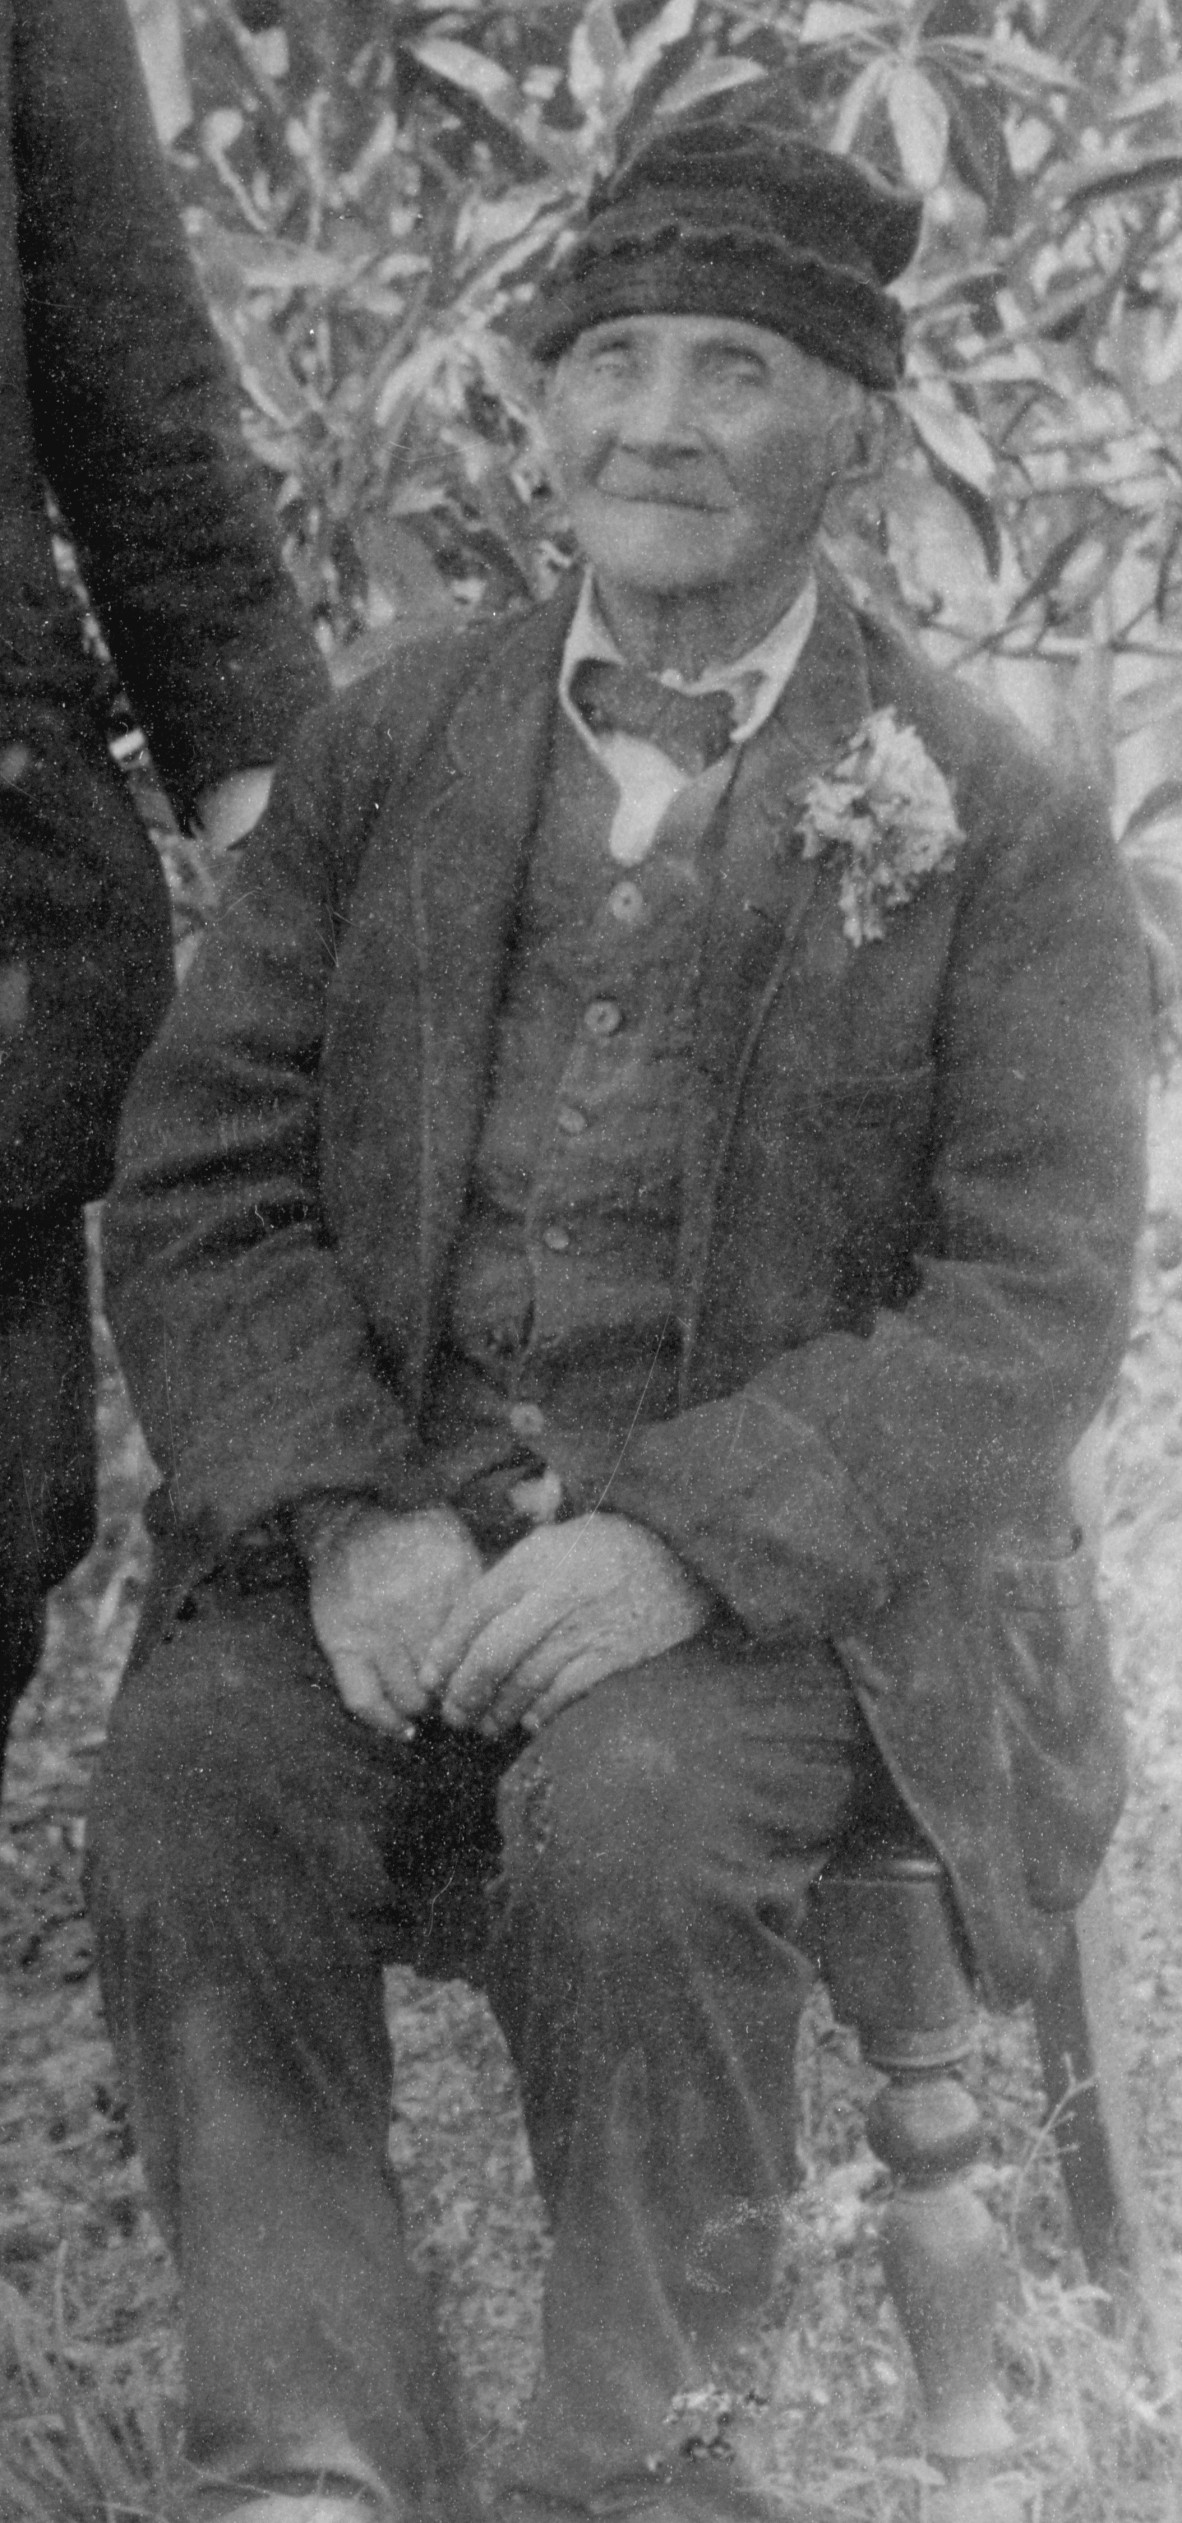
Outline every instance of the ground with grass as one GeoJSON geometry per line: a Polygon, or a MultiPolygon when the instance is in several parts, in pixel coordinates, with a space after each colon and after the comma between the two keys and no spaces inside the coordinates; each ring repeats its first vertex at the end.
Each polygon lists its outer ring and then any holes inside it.
{"type": "MultiPolygon", "coordinates": [[[[17,1722],[0,1835],[0,2523],[167,2523],[179,2376],[172,2272],[147,2209],[104,2038],[78,1881],[88,1778],[134,1622],[145,1562],[139,1511],[149,1467],[107,1353],[102,1381],[103,1529],[96,1553],[56,1599],[49,1654],[17,1722]]],[[[1182,2359],[1182,1088],[1175,1087],[1155,1110],[1153,1202],[1135,1334],[1107,1432],[1105,1577],[1133,1744],[1133,1789],[1111,1864],[1123,1954],[1122,1998],[1135,2119],[1159,2270],[1158,2327],[1182,2359]]],[[[1182,2512],[1182,2416],[1143,2349],[1084,2283],[1067,2232],[1051,2147],[1037,2136],[1039,2093],[1029,2029],[1021,2018],[986,2023],[973,2080],[989,2129],[979,2180],[1006,2234],[1007,2296],[996,2352],[1017,2443],[1009,2508],[1036,2523],[1175,2523],[1182,2512]]],[[[861,2133],[870,2080],[819,1998],[806,2025],[802,2069],[806,2185],[786,2220],[782,2320],[770,2335],[760,2447],[776,2478],[843,2523],[919,2523],[939,2510],[939,2486],[920,2458],[913,2385],[878,2271],[873,2234],[882,2193],[861,2133]]],[[[518,2420],[537,2350],[538,2298],[546,2245],[506,2056],[485,2009],[463,1989],[392,1974],[389,2000],[398,2064],[391,2145],[405,2181],[420,2253],[439,2278],[442,2313],[460,2366],[473,2456],[485,2482],[518,2420]]]]}

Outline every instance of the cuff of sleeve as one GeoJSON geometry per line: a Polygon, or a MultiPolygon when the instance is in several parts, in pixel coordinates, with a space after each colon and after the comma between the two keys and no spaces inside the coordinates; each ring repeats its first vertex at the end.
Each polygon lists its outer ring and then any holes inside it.
{"type": "Polygon", "coordinates": [[[897,1577],[887,1543],[858,1498],[844,1467],[814,1427],[749,1392],[640,1430],[625,1449],[580,1444],[567,1461],[552,1449],[573,1512],[601,1510],[630,1516],[662,1536],[686,1567],[727,1605],[749,1635],[769,1643],[797,1633],[834,1636],[859,1627],[887,1602],[897,1577]]]}
{"type": "Polygon", "coordinates": [[[301,1498],[287,1510],[286,1523],[297,1551],[308,1572],[357,1520],[381,1504],[374,1496],[355,1493],[328,1492],[301,1498]]]}

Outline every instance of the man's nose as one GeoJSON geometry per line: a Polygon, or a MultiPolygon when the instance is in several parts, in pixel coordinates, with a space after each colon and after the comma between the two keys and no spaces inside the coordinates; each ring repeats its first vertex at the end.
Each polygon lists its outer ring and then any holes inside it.
{"type": "Polygon", "coordinates": [[[677,362],[656,362],[629,399],[618,432],[620,446],[649,455],[695,453],[701,446],[701,435],[688,382],[677,362]]]}

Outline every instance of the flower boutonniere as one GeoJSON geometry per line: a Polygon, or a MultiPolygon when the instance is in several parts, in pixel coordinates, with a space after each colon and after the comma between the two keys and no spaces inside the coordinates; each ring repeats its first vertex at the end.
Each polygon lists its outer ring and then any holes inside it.
{"type": "Polygon", "coordinates": [[[849,748],[831,770],[812,779],[806,792],[799,826],[806,860],[832,850],[839,856],[843,931],[855,946],[885,937],[884,913],[910,900],[924,878],[949,863],[962,839],[951,789],[914,728],[899,723],[892,708],[873,712],[859,728],[849,748]]]}

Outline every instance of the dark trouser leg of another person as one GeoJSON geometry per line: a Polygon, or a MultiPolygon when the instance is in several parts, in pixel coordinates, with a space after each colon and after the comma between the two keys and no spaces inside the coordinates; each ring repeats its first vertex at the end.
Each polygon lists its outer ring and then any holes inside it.
{"type": "Polygon", "coordinates": [[[466,2506],[459,2432],[422,2283],[407,2258],[398,2192],[387,2162],[391,2064],[383,2011],[382,1962],[401,1958],[461,1964],[464,1914],[480,1907],[479,1877],[495,1860],[495,1765],[482,1745],[445,1743],[430,1760],[346,1713],[309,1626],[298,1575],[289,1582],[239,1597],[227,1585],[203,1587],[169,1636],[128,1679],[116,1705],[89,1826],[89,1880],[105,2003],[155,2210],[181,2268],[189,2452],[218,2512],[217,2481],[264,2483],[289,2473],[337,2473],[384,2484],[400,2514],[461,2516],[466,2506]],[[419,1929],[449,1887],[457,1947],[436,1958],[419,1929]]]}
{"type": "Polygon", "coordinates": [[[45,1596],[88,1551],[94,1536],[94,1387],[83,1220],[80,1211],[56,1208],[5,1211],[0,1220],[0,1770],[12,1715],[40,1660],[45,1628],[45,1596]]]}
{"type": "Polygon", "coordinates": [[[45,1637],[46,1609],[44,1597],[36,1591],[12,1582],[11,1565],[0,1560],[0,1778],[3,1772],[3,1758],[13,1714],[20,1699],[35,1674],[40,1660],[45,1637]]]}
{"type": "Polygon", "coordinates": [[[834,1840],[850,1823],[875,1755],[837,1663],[822,1646],[772,1658],[709,1637],[600,1686],[544,1728],[501,1787],[505,1855],[485,1981],[517,2062],[535,2164],[556,2229],[544,2303],[545,2366],[506,2485],[538,2495],[610,2503],[669,2481],[673,2492],[707,2485],[703,2467],[676,2459],[694,2424],[678,2397],[741,2376],[773,2285],[785,2195],[796,2185],[794,2050],[810,1969],[794,1941],[807,1891],[834,1840]]]}

